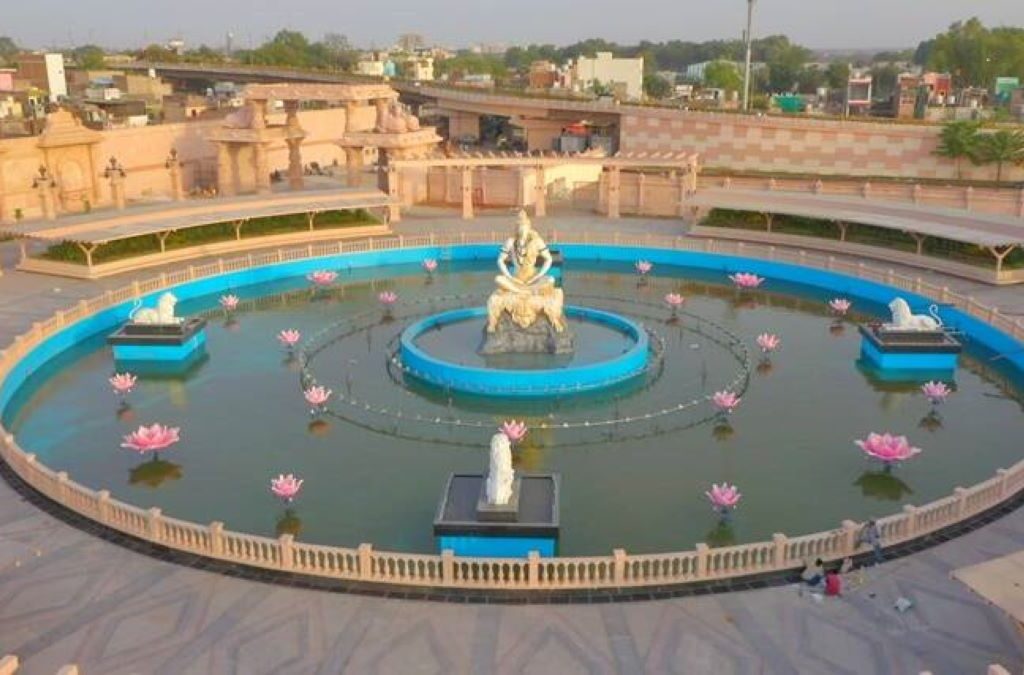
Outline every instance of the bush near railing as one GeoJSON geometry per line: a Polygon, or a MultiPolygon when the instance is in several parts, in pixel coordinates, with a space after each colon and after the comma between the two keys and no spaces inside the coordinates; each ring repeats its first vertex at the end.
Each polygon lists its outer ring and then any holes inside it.
{"type": "MultiPolygon", "coordinates": [[[[961,262],[992,270],[996,270],[996,262],[990,251],[980,246],[929,235],[922,243],[922,253],[927,256],[961,262]]],[[[914,239],[905,232],[871,225],[850,222],[846,224],[845,241],[915,254],[917,245],[914,239]]],[[[841,232],[835,221],[775,213],[772,217],[771,232],[835,240],[840,240],[841,232]]],[[[766,218],[762,213],[715,208],[699,223],[705,226],[766,232],[766,218]]],[[[1003,260],[1002,270],[1024,269],[1024,250],[1016,249],[1003,260]]]]}
{"type": "MultiPolygon", "coordinates": [[[[237,237],[234,225],[229,222],[223,222],[175,231],[168,235],[164,243],[166,251],[213,243],[233,240],[237,237]]],[[[162,252],[159,238],[156,233],[111,241],[98,247],[93,254],[93,263],[100,263],[162,252]]],[[[284,215],[248,219],[240,233],[241,239],[310,230],[307,213],[284,215]]],[[[318,229],[339,228],[379,223],[377,219],[364,208],[348,211],[331,211],[315,214],[314,227],[318,229]]],[[[63,242],[48,247],[39,257],[49,260],[86,265],[86,256],[78,245],[72,242],[63,242]]]]}
{"type": "MultiPolygon", "coordinates": [[[[41,464],[34,454],[24,452],[10,433],[0,427],[0,456],[28,485],[60,505],[122,533],[177,550],[254,567],[371,584],[498,590],[601,589],[684,584],[796,569],[808,558],[836,561],[865,550],[856,543],[861,524],[848,520],[833,530],[794,537],[776,533],[771,541],[716,548],[699,542],[692,551],[631,555],[619,548],[607,556],[541,558],[535,551],[525,559],[456,557],[448,550],[438,555],[377,551],[368,542],[352,548],[306,544],[285,533],[276,539],[230,531],[219,521],[203,525],[165,516],[159,508],[142,509],[112,498],[108,490],[92,490],[41,464]]],[[[366,251],[500,241],[504,233],[476,232],[451,235],[396,236],[315,244],[224,259],[139,281],[76,305],[34,325],[0,353],[0,381],[9,374],[17,362],[49,336],[98,311],[163,288],[227,272],[297,260],[366,251]]],[[[970,298],[918,278],[821,255],[734,242],[661,236],[551,232],[551,243],[632,245],[752,257],[831,270],[927,295],[987,322],[1018,340],[1024,339],[1024,324],[970,298]]],[[[1006,502],[1024,490],[1024,459],[1009,469],[999,469],[994,477],[922,506],[905,505],[900,513],[877,519],[885,546],[896,545],[948,527],[1006,502]]]]}

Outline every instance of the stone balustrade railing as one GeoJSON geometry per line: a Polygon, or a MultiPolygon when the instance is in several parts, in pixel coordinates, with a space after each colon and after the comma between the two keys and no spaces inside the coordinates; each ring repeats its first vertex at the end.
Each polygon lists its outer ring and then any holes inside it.
{"type": "MultiPolygon", "coordinates": [[[[199,524],[168,517],[158,508],[143,509],[117,500],[106,490],[93,490],[42,464],[34,455],[22,449],[10,433],[0,427],[0,456],[30,486],[64,507],[122,533],[180,551],[259,568],[372,584],[493,590],[592,589],[676,585],[788,570],[802,566],[807,557],[833,561],[856,554],[859,523],[846,520],[833,530],[794,537],[776,533],[770,541],[716,548],[699,543],[690,551],[634,555],[618,548],[606,556],[542,558],[535,553],[523,559],[456,557],[448,550],[439,555],[378,551],[366,543],[350,548],[303,543],[286,534],[276,539],[231,531],[219,522],[199,524]]],[[[500,241],[501,233],[476,232],[451,235],[394,236],[313,244],[302,247],[259,252],[229,259],[221,259],[138,281],[87,300],[34,325],[0,353],[0,381],[41,341],[75,322],[101,310],[166,287],[227,272],[289,261],[363,251],[500,241]]],[[[637,234],[551,233],[552,242],[633,245],[736,255],[823,268],[926,295],[975,316],[1019,340],[1024,340],[1024,325],[993,308],[919,278],[803,251],[723,241],[637,234]]],[[[1024,488],[1024,459],[987,480],[922,506],[907,505],[898,513],[877,520],[885,546],[896,545],[949,527],[1015,498],[1024,488]]]]}

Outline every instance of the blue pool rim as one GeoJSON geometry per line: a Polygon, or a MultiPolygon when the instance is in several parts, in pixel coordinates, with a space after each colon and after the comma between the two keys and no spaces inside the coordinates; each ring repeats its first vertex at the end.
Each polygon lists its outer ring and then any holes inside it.
{"type": "Polygon", "coordinates": [[[483,396],[518,398],[536,398],[596,391],[627,381],[645,372],[650,354],[649,335],[639,323],[617,314],[587,307],[569,306],[564,309],[567,316],[584,321],[604,324],[627,334],[634,344],[623,353],[608,360],[573,367],[529,370],[500,369],[462,365],[430,355],[416,344],[416,340],[426,332],[468,319],[481,319],[481,330],[488,313],[485,307],[460,308],[428,316],[408,326],[401,334],[399,356],[404,370],[415,377],[443,389],[483,396]]]}
{"type": "MultiPolygon", "coordinates": [[[[857,278],[842,273],[775,261],[769,261],[730,255],[653,247],[606,244],[558,244],[567,261],[582,260],[633,265],[637,259],[648,260],[656,266],[688,267],[721,274],[723,283],[729,283],[727,276],[741,270],[767,278],[763,289],[770,291],[774,282],[790,282],[820,289],[851,300],[886,305],[897,295],[906,299],[914,313],[924,313],[936,301],[928,297],[881,283],[857,278]]],[[[304,275],[316,270],[329,269],[344,272],[348,270],[396,265],[418,265],[426,258],[452,261],[494,260],[498,243],[443,246],[429,246],[353,252],[254,267],[183,283],[172,288],[179,301],[229,290],[245,299],[247,286],[304,275]]],[[[6,419],[7,409],[16,392],[32,374],[50,360],[79,343],[98,334],[109,333],[126,321],[135,302],[128,300],[80,320],[49,337],[26,354],[11,370],[0,386],[0,411],[6,419]]],[[[1006,333],[952,306],[940,306],[939,315],[945,324],[954,327],[972,343],[1000,356],[1000,363],[1024,374],[1024,345],[1006,333]]],[[[166,287],[142,297],[144,304],[153,305],[166,287]]]]}

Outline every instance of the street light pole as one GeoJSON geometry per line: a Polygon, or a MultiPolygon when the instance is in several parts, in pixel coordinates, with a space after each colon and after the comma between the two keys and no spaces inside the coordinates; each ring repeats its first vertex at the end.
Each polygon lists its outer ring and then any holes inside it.
{"type": "Polygon", "coordinates": [[[752,24],[754,5],[757,0],[747,0],[748,7],[746,28],[745,35],[746,50],[745,59],[744,84],[743,101],[742,103],[744,112],[749,111],[750,87],[752,48],[752,24]]]}

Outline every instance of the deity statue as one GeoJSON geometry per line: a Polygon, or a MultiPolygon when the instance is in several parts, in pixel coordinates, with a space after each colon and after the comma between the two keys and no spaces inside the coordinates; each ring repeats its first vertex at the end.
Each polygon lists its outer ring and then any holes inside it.
{"type": "Polygon", "coordinates": [[[514,475],[512,465],[510,441],[504,433],[500,432],[493,435],[490,444],[490,461],[488,474],[486,480],[486,502],[493,506],[499,506],[507,504],[511,498],[514,475]]]}
{"type": "Polygon", "coordinates": [[[495,278],[497,288],[487,302],[488,318],[486,329],[488,340],[483,349],[484,353],[518,352],[551,352],[564,353],[572,351],[572,338],[568,332],[564,314],[564,298],[562,289],[557,287],[554,278],[548,274],[553,262],[551,253],[542,237],[533,227],[525,211],[519,211],[515,235],[509,238],[502,247],[497,260],[497,265],[501,273],[495,278]],[[501,339],[492,339],[504,321],[519,329],[520,335],[508,335],[501,339]]]}

